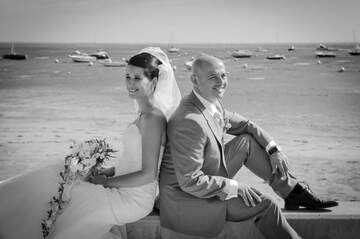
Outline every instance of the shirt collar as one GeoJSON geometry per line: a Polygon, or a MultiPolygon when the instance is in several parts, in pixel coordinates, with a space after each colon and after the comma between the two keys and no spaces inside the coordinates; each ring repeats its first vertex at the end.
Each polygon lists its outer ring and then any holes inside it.
{"type": "Polygon", "coordinates": [[[200,101],[204,106],[210,113],[213,117],[215,113],[220,113],[217,108],[215,104],[210,102],[204,98],[194,90],[193,91],[193,92],[195,95],[200,101]]]}

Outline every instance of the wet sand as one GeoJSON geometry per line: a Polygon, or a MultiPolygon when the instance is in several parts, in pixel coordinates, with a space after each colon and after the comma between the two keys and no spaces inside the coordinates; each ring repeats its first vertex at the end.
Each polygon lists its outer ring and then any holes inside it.
{"type": "MultiPolygon", "coordinates": [[[[360,200],[360,60],[348,57],[345,53],[334,59],[324,59],[320,66],[310,50],[304,50],[292,55],[288,54],[286,61],[276,62],[266,60],[262,52],[250,60],[244,59],[237,61],[228,56],[229,49],[198,47],[183,48],[182,55],[170,55],[177,67],[176,76],[183,95],[191,90],[189,75],[183,63],[194,55],[205,52],[222,57],[230,74],[230,84],[223,102],[226,108],[237,111],[254,121],[268,131],[288,155],[292,170],[299,179],[307,181],[315,192],[323,196],[345,201],[360,200]],[[344,64],[347,70],[341,73],[337,72],[338,68],[344,64]]],[[[72,139],[83,140],[94,137],[107,138],[121,154],[122,132],[133,118],[133,103],[127,96],[124,86],[124,68],[107,68],[98,63],[91,67],[86,64],[74,64],[65,56],[65,50],[55,56],[60,59],[60,63],[54,63],[55,55],[48,58],[34,58],[16,63],[0,59],[0,180],[22,173],[64,158],[72,139]]],[[[269,194],[274,195],[268,186],[243,168],[236,178],[250,184],[269,194]]],[[[118,58],[127,57],[143,46],[134,46],[120,52],[118,58]]]]}

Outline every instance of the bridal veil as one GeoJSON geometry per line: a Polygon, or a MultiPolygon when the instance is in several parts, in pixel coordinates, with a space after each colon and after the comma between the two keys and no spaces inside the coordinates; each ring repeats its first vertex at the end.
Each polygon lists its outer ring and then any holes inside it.
{"type": "MultiPolygon", "coordinates": [[[[168,57],[159,47],[148,47],[143,49],[138,53],[148,53],[155,57],[162,63],[159,67],[159,73],[157,85],[154,93],[153,98],[154,105],[160,109],[168,120],[173,112],[175,111],[180,102],[181,98],[181,94],[176,81],[175,78],[172,66],[168,57]]],[[[137,104],[136,107],[137,110],[137,104]]]]}

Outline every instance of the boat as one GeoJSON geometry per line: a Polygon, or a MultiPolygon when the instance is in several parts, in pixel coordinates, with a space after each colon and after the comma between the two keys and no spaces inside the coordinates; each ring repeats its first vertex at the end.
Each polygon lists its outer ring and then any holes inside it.
{"type": "Polygon", "coordinates": [[[345,67],[342,66],[338,71],[339,72],[345,72],[345,67]]]}
{"type": "Polygon", "coordinates": [[[295,49],[294,45],[291,45],[288,49],[288,51],[295,51],[295,49]]]}
{"type": "Polygon", "coordinates": [[[170,41],[168,43],[168,47],[167,51],[170,53],[179,53],[180,49],[175,47],[174,45],[173,38],[173,33],[171,33],[170,37],[170,41]]]}
{"type": "Polygon", "coordinates": [[[336,48],[330,48],[327,46],[323,44],[319,44],[319,47],[316,48],[316,50],[323,51],[338,51],[338,49],[336,48]]]}
{"type": "Polygon", "coordinates": [[[173,46],[172,45],[169,49],[168,47],[168,52],[171,53],[177,53],[181,50],[180,49],[173,46]]]}
{"type": "Polygon", "coordinates": [[[336,57],[336,54],[334,52],[330,51],[316,51],[316,53],[315,53],[317,57],[336,57]]]}
{"type": "Polygon", "coordinates": [[[88,55],[92,56],[97,58],[96,59],[100,60],[109,59],[110,57],[108,52],[104,50],[100,49],[95,52],[88,55]]]}
{"type": "Polygon", "coordinates": [[[11,53],[9,54],[5,54],[1,57],[4,59],[15,60],[24,60],[28,58],[27,55],[21,54],[17,54],[14,49],[14,43],[12,43],[11,46],[11,53]]]}
{"type": "Polygon", "coordinates": [[[91,62],[96,61],[97,58],[79,50],[75,50],[71,54],[67,55],[75,62],[80,63],[87,63],[91,62]]]}
{"type": "Polygon", "coordinates": [[[284,55],[276,54],[274,55],[270,55],[266,57],[267,59],[272,60],[284,60],[285,58],[285,56],[284,55]]]}
{"type": "Polygon", "coordinates": [[[72,54],[68,56],[75,62],[80,63],[86,63],[96,61],[96,57],[85,54],[72,54]]]}
{"type": "Polygon", "coordinates": [[[356,56],[360,55],[360,46],[358,43],[355,48],[353,50],[349,51],[349,54],[355,56],[356,56]]]}
{"type": "Polygon", "coordinates": [[[87,53],[83,53],[83,52],[79,50],[77,50],[73,51],[70,55],[82,55],[87,53]]]}
{"type": "Polygon", "coordinates": [[[261,47],[259,47],[254,51],[259,52],[268,52],[268,50],[261,47]]]}
{"type": "Polygon", "coordinates": [[[328,47],[326,45],[322,44],[320,44],[319,47],[316,48],[316,50],[328,50],[328,47]]]}
{"type": "Polygon", "coordinates": [[[252,57],[253,54],[250,51],[246,50],[236,50],[238,51],[234,51],[231,55],[236,58],[248,58],[252,57]]]}
{"type": "Polygon", "coordinates": [[[190,61],[189,59],[189,61],[185,62],[185,66],[188,71],[191,71],[192,70],[192,66],[195,60],[195,59],[193,56],[190,61]]]}
{"type": "Polygon", "coordinates": [[[125,61],[112,61],[110,57],[109,60],[105,62],[103,62],[103,65],[106,67],[123,67],[127,66],[127,62],[125,61]]]}
{"type": "Polygon", "coordinates": [[[27,55],[20,54],[14,53],[10,53],[12,54],[6,54],[2,56],[3,59],[18,60],[23,60],[27,59],[27,55]]]}

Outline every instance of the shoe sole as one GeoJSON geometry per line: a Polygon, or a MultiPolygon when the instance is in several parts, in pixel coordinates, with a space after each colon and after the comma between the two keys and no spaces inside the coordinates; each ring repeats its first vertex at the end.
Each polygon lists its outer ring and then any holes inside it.
{"type": "Polygon", "coordinates": [[[300,207],[301,206],[307,209],[312,210],[324,209],[334,207],[339,205],[332,205],[320,207],[305,206],[301,205],[285,205],[285,210],[298,210],[300,207]]]}

